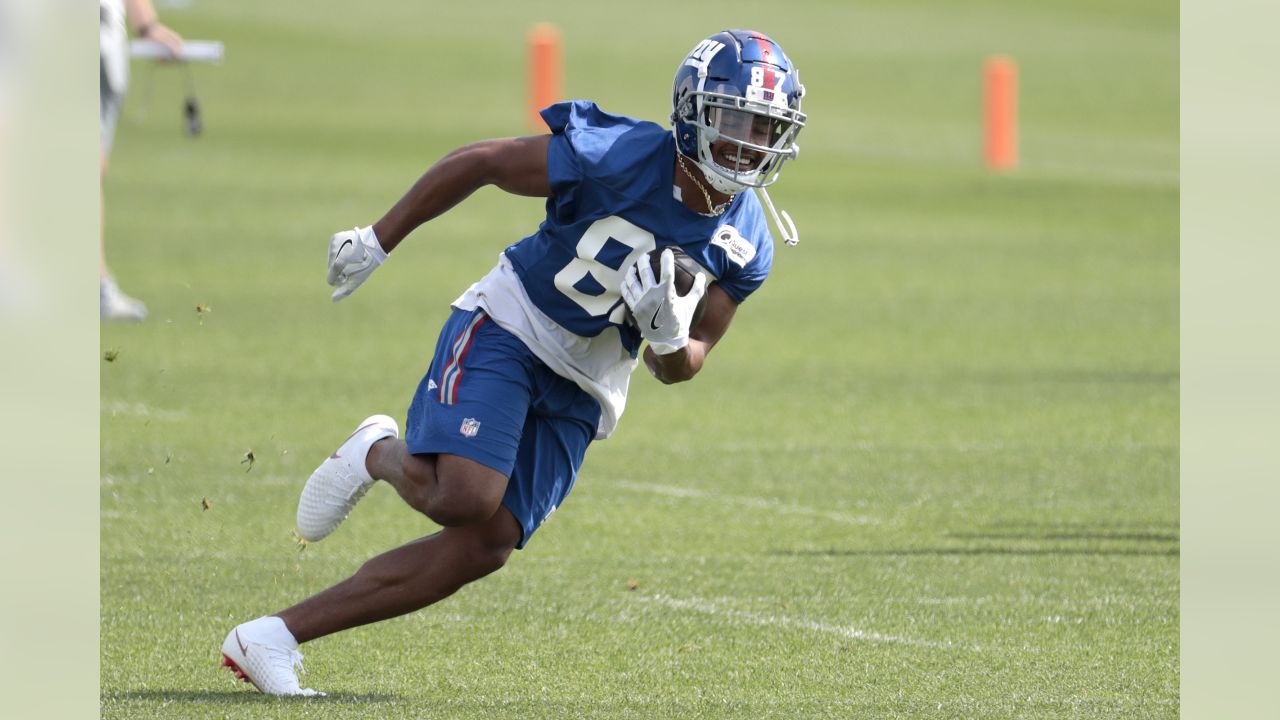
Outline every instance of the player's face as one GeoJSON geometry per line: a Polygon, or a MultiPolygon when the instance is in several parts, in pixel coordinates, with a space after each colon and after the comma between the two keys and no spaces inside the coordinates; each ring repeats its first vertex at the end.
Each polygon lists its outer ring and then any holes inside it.
{"type": "MultiPolygon", "coordinates": [[[[722,137],[728,138],[753,145],[769,147],[780,132],[780,121],[748,112],[723,108],[712,108],[711,113],[711,123],[722,137]]],[[[729,169],[735,169],[739,172],[749,172],[756,169],[764,157],[764,153],[724,140],[717,140],[711,144],[713,156],[718,164],[729,169]]]]}

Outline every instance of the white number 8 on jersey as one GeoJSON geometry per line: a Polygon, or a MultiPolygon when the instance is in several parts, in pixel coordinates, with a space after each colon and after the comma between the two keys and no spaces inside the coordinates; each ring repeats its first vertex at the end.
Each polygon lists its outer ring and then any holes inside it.
{"type": "Polygon", "coordinates": [[[609,317],[610,323],[623,324],[626,307],[621,302],[620,289],[626,270],[642,256],[657,247],[653,234],[616,215],[595,221],[583,235],[575,248],[577,256],[554,276],[555,287],[592,316],[601,316],[613,310],[609,317]],[[616,269],[601,262],[598,257],[610,240],[632,248],[616,269]],[[591,294],[577,288],[588,276],[605,290],[599,294],[591,294]]]}

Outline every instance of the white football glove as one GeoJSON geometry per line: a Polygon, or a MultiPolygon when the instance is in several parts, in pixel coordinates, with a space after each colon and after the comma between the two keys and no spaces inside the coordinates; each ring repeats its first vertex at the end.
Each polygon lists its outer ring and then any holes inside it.
{"type": "Polygon", "coordinates": [[[667,248],[660,256],[661,278],[655,278],[648,255],[643,256],[627,270],[621,290],[624,301],[631,311],[642,336],[658,356],[678,351],[687,345],[694,313],[706,289],[706,276],[703,272],[698,273],[689,292],[683,296],[678,295],[674,285],[674,254],[667,248]]]}
{"type": "Polygon", "coordinates": [[[337,288],[332,294],[332,301],[337,302],[354,292],[387,257],[387,253],[382,248],[371,226],[340,232],[332,236],[329,247],[327,281],[329,285],[337,288]]]}

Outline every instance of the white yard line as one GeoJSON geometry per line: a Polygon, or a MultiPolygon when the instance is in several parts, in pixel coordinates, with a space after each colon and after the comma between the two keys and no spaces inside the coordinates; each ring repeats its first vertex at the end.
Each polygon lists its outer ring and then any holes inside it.
{"type": "Polygon", "coordinates": [[[767,615],[726,607],[698,598],[681,599],[658,594],[650,596],[641,596],[640,600],[656,603],[673,609],[694,611],[704,614],[722,617],[744,624],[799,629],[840,636],[848,639],[887,644],[896,644],[937,649],[959,648],[979,651],[980,647],[958,645],[949,641],[940,642],[916,639],[862,630],[857,628],[783,616],[767,615]]]}
{"type": "Polygon", "coordinates": [[[683,498],[706,499],[725,504],[768,511],[783,514],[822,518],[845,524],[862,525],[875,524],[880,521],[873,517],[826,510],[782,502],[777,499],[752,496],[739,496],[708,492],[690,488],[621,480],[614,483],[618,487],[629,490],[683,498]]]}

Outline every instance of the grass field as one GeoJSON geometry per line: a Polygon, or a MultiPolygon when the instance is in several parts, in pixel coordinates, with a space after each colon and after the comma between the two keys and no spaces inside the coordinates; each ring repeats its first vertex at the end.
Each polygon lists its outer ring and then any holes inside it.
{"type": "Polygon", "coordinates": [[[1178,294],[1178,5],[1166,2],[815,2],[707,7],[661,0],[624,14],[607,4],[197,1],[161,12],[186,37],[224,40],[229,62],[195,69],[207,133],[193,142],[180,134],[181,74],[136,64],[106,188],[108,257],[123,286],[148,302],[153,317],[139,326],[103,325],[101,384],[101,689],[103,718],[644,718],[1176,718],[1179,709],[1178,294]],[[330,304],[323,263],[330,233],[376,219],[432,161],[471,139],[524,133],[523,36],[531,22],[550,19],[565,35],[566,92],[627,114],[663,120],[675,64],[698,39],[725,26],[751,26],[775,36],[798,64],[809,91],[803,153],[773,193],[800,225],[801,246],[779,249],[774,271],[693,384],[665,388],[639,372],[618,435],[593,447],[571,498],[503,570],[432,609],[307,644],[305,685],[330,692],[325,700],[283,701],[261,696],[218,667],[220,641],[234,623],[282,608],[351,574],[367,557],[435,529],[379,485],[333,537],[302,550],[291,535],[297,494],[308,473],[368,413],[403,416],[452,299],[541,218],[541,203],[486,189],[417,234],[348,302],[330,304]],[[1014,55],[1022,72],[1022,169],[1008,177],[989,176],[980,165],[979,66],[992,52],[1014,55]]]}

